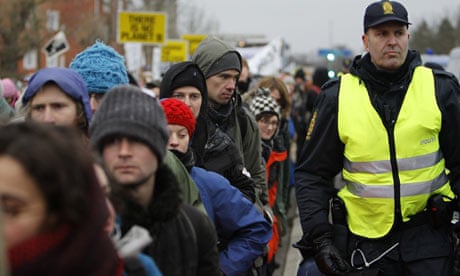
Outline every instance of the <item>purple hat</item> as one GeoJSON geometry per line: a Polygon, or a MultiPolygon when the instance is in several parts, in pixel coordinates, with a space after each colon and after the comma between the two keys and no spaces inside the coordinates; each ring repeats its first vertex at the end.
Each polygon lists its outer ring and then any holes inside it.
{"type": "Polygon", "coordinates": [[[87,121],[89,123],[92,115],[89,98],[86,86],[82,78],[78,73],[71,69],[59,67],[55,67],[53,68],[45,68],[40,70],[31,77],[29,81],[28,86],[24,93],[22,100],[23,105],[26,105],[29,101],[44,85],[50,82],[54,83],[65,93],[73,99],[83,105],[84,110],[87,121]]]}

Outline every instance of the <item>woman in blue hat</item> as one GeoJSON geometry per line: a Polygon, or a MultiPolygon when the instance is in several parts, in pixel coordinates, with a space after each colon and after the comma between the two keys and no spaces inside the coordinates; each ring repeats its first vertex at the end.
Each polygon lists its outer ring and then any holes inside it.
{"type": "Polygon", "coordinates": [[[22,102],[25,108],[26,118],[34,121],[43,122],[59,125],[75,126],[82,131],[87,137],[89,122],[92,116],[87,89],[82,78],[77,72],[67,68],[46,68],[40,70],[32,76],[22,98],[22,102]]]}

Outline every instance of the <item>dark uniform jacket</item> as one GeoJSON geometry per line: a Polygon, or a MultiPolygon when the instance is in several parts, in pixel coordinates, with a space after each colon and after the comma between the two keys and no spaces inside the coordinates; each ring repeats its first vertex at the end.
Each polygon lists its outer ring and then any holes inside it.
{"type": "MultiPolygon", "coordinates": [[[[311,239],[327,231],[331,231],[331,226],[328,221],[329,200],[336,192],[333,183],[333,179],[341,170],[343,166],[344,145],[339,138],[337,121],[338,109],[338,96],[340,85],[340,79],[335,79],[325,84],[322,91],[318,96],[314,112],[307,136],[306,144],[302,151],[295,173],[296,185],[296,194],[304,236],[301,243],[308,247],[311,239]]],[[[395,72],[388,72],[377,69],[370,61],[370,55],[357,56],[353,62],[350,73],[357,76],[365,83],[372,103],[385,125],[397,118],[403,100],[415,67],[421,65],[420,55],[414,51],[409,51],[407,58],[402,67],[395,72]]],[[[442,128],[439,135],[440,147],[446,162],[446,167],[451,171],[449,176],[454,193],[458,195],[458,187],[460,167],[460,107],[459,103],[460,89],[458,82],[453,75],[444,71],[434,70],[436,98],[442,114],[442,128]]]]}

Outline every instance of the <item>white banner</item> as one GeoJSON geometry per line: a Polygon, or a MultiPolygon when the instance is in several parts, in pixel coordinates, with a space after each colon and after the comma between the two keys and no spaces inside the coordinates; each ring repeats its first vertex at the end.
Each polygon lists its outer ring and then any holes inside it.
{"type": "Polygon", "coordinates": [[[253,74],[266,76],[278,74],[283,68],[284,42],[281,37],[273,40],[265,46],[263,47],[248,60],[249,69],[253,74]]]}

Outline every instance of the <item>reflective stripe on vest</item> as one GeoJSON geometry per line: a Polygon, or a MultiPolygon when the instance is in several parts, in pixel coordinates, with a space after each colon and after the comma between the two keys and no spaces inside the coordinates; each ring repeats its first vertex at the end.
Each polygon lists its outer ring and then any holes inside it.
{"type": "MultiPolygon", "coordinates": [[[[423,168],[435,165],[437,163],[443,159],[442,153],[439,151],[438,151],[424,155],[411,158],[402,158],[398,160],[398,167],[399,171],[411,170],[423,168]]],[[[352,162],[346,158],[344,162],[344,167],[347,171],[354,172],[367,172],[376,174],[381,173],[391,172],[391,165],[389,160],[382,161],[366,162],[352,162]]]]}
{"type": "Polygon", "coordinates": [[[425,208],[427,200],[432,194],[441,194],[453,197],[445,171],[443,155],[440,151],[438,135],[441,127],[441,113],[436,101],[433,75],[431,70],[423,67],[417,67],[414,72],[413,79],[409,86],[395,124],[393,133],[396,155],[397,167],[393,168],[390,159],[390,149],[388,133],[380,117],[372,105],[366,88],[363,82],[353,75],[349,74],[342,76],[339,94],[338,115],[338,125],[339,137],[345,146],[343,176],[347,184],[339,192],[339,196],[344,200],[348,214],[348,222],[350,230],[357,235],[370,238],[377,238],[385,236],[391,229],[394,222],[395,196],[400,196],[401,212],[404,221],[408,221],[412,215],[419,213],[425,208]],[[395,195],[394,183],[400,183],[400,195],[395,195]],[[392,169],[397,170],[397,179],[393,178],[392,169]]]}
{"type": "MultiPolygon", "coordinates": [[[[385,198],[394,199],[394,185],[378,185],[368,184],[366,185],[358,183],[346,182],[349,192],[357,196],[365,198],[385,198]]],[[[430,194],[443,186],[448,180],[447,176],[444,172],[435,179],[431,181],[407,184],[401,186],[400,195],[403,197],[420,195],[421,194],[430,194]]]]}

